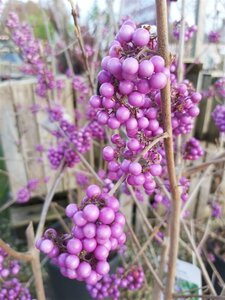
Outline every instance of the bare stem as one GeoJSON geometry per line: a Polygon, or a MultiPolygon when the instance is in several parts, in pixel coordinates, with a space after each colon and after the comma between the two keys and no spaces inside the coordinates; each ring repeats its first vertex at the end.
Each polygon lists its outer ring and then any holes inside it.
{"type": "Polygon", "coordinates": [[[84,44],[81,32],[80,27],[78,23],[78,15],[77,10],[72,0],[67,0],[70,2],[71,8],[72,9],[71,12],[73,18],[74,24],[74,29],[82,55],[82,56],[86,70],[87,75],[89,83],[91,89],[91,93],[94,94],[94,86],[93,81],[91,75],[88,59],[84,46],[84,44]]]}
{"type": "Polygon", "coordinates": [[[16,199],[11,199],[11,200],[6,202],[5,204],[0,207],[0,213],[7,209],[8,208],[15,203],[16,203],[16,199]]]}
{"type": "Polygon", "coordinates": [[[190,232],[187,227],[185,223],[183,221],[183,226],[184,228],[191,245],[193,250],[194,251],[198,262],[201,269],[206,282],[212,294],[216,296],[217,295],[213,285],[211,281],[207,271],[205,267],[204,263],[199,253],[196,245],[195,242],[192,237],[190,232]]]}
{"type": "Polygon", "coordinates": [[[43,281],[42,274],[41,270],[40,257],[39,251],[35,248],[35,239],[33,225],[34,224],[30,223],[26,231],[26,233],[28,245],[29,250],[32,252],[32,258],[31,263],[34,279],[35,288],[37,297],[38,300],[46,300],[45,293],[43,281]]]}
{"type": "Polygon", "coordinates": [[[42,235],[45,223],[45,222],[50,205],[53,198],[58,185],[60,182],[64,174],[64,172],[63,172],[65,167],[63,163],[58,173],[50,190],[46,197],[42,210],[39,223],[38,226],[35,239],[38,240],[41,236],[42,235]]]}
{"type": "MultiPolygon", "coordinates": [[[[147,257],[143,251],[142,254],[142,255],[145,262],[151,273],[161,289],[164,290],[163,285],[157,274],[152,265],[147,257]]],[[[126,222],[126,224],[132,237],[134,241],[134,242],[139,250],[139,252],[142,248],[132,228],[128,222],[126,222]]]]}
{"type": "Polygon", "coordinates": [[[31,261],[32,259],[32,253],[30,251],[24,252],[19,252],[13,249],[6,243],[1,239],[0,240],[0,248],[1,248],[9,255],[15,258],[16,259],[24,261],[31,261]]]}
{"type": "MultiPolygon", "coordinates": [[[[164,141],[166,156],[168,175],[169,179],[172,198],[172,210],[170,218],[170,243],[169,254],[168,273],[166,286],[165,299],[169,300],[173,300],[173,293],[175,278],[177,255],[178,257],[178,250],[180,230],[180,208],[181,204],[179,187],[178,187],[176,174],[175,169],[174,155],[173,144],[172,127],[171,120],[171,100],[170,81],[168,80],[166,87],[161,91],[162,107],[162,116],[163,121],[164,131],[168,133],[169,137],[166,139],[164,141]]],[[[160,54],[164,59],[167,67],[171,66],[170,65],[170,59],[168,39],[167,7],[167,0],[156,0],[157,27],[158,37],[158,49],[160,54]]]]}
{"type": "MultiPolygon", "coordinates": [[[[200,164],[196,166],[191,167],[185,170],[184,171],[182,174],[183,176],[187,176],[186,177],[191,175],[197,172],[199,172],[207,168],[208,166],[213,165],[220,164],[220,163],[225,161],[225,158],[220,156],[221,158],[216,159],[200,164]]],[[[223,155],[224,157],[224,152],[223,155]]]]}

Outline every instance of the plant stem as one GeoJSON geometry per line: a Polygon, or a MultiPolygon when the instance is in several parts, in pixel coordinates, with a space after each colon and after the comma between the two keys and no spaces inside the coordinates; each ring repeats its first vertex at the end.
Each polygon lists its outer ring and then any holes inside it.
{"type": "Polygon", "coordinates": [[[40,259],[40,255],[39,251],[35,248],[35,237],[34,232],[33,225],[34,224],[30,223],[26,231],[27,240],[28,244],[29,251],[32,252],[32,257],[31,264],[34,278],[34,282],[37,298],[39,300],[46,300],[44,287],[41,269],[40,259]]]}
{"type": "MultiPolygon", "coordinates": [[[[153,276],[157,283],[161,289],[161,290],[165,289],[163,287],[163,285],[156,272],[153,267],[148,258],[145,254],[146,253],[142,252],[142,256],[146,264],[153,276]]],[[[138,240],[138,239],[129,223],[127,221],[126,224],[131,235],[139,251],[141,251],[142,248],[138,240]]]]}
{"type": "MultiPolygon", "coordinates": [[[[173,292],[175,279],[176,269],[176,265],[178,253],[179,238],[180,232],[180,205],[181,207],[180,194],[175,169],[173,142],[172,128],[171,119],[171,99],[170,82],[169,79],[166,86],[161,92],[162,115],[164,130],[170,136],[166,139],[164,141],[166,156],[168,175],[169,179],[172,198],[172,210],[170,218],[170,239],[169,258],[165,297],[166,300],[173,300],[173,292]]],[[[166,67],[170,67],[170,59],[168,37],[167,9],[167,0],[156,0],[157,27],[158,37],[158,49],[160,54],[165,60],[166,67]]]]}
{"type": "Polygon", "coordinates": [[[60,169],[48,194],[46,197],[42,210],[40,219],[37,230],[35,240],[37,241],[41,236],[42,235],[45,223],[45,222],[50,205],[53,198],[58,185],[60,182],[64,174],[64,172],[63,172],[65,167],[64,163],[63,163],[60,169]]]}
{"type": "Polygon", "coordinates": [[[213,285],[211,281],[207,271],[204,263],[201,256],[198,251],[197,247],[193,238],[188,228],[184,222],[182,222],[183,224],[183,226],[189,240],[193,250],[194,251],[200,267],[202,271],[205,281],[207,284],[211,293],[215,296],[217,295],[213,285]]]}
{"type": "Polygon", "coordinates": [[[19,260],[26,261],[31,261],[32,259],[32,253],[30,251],[24,252],[19,252],[13,249],[6,243],[1,239],[0,240],[0,248],[2,248],[6,253],[15,258],[19,260]]]}
{"type": "Polygon", "coordinates": [[[91,89],[91,93],[94,94],[94,86],[92,78],[87,55],[85,51],[84,44],[81,32],[80,27],[78,23],[78,15],[77,10],[73,2],[73,0],[67,0],[70,2],[71,6],[71,13],[73,18],[74,24],[74,29],[82,55],[82,56],[86,70],[87,75],[89,83],[91,89]]]}

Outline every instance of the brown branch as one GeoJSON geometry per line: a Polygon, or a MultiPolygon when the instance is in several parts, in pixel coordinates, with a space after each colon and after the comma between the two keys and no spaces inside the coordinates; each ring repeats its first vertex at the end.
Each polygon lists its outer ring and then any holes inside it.
{"type": "Polygon", "coordinates": [[[68,0],[71,6],[71,13],[73,18],[74,24],[74,31],[77,38],[78,42],[82,55],[82,56],[86,70],[87,75],[91,90],[91,93],[94,94],[94,86],[93,81],[91,75],[88,59],[84,46],[84,42],[82,36],[79,24],[78,23],[78,15],[77,10],[73,2],[73,0],[68,0]]]}
{"type": "Polygon", "coordinates": [[[37,297],[38,300],[46,300],[44,287],[41,269],[40,259],[40,255],[39,251],[35,248],[35,239],[33,225],[31,221],[26,231],[27,240],[28,244],[29,251],[33,252],[32,253],[32,258],[31,263],[34,279],[35,288],[37,297]]]}
{"type": "Polygon", "coordinates": [[[13,249],[1,239],[0,240],[0,248],[1,248],[9,255],[15,258],[16,259],[24,261],[31,261],[33,256],[32,257],[32,253],[30,251],[24,252],[19,252],[13,249]]]}
{"type": "MultiPolygon", "coordinates": [[[[225,161],[225,158],[223,157],[220,158],[206,162],[202,164],[200,164],[196,166],[191,167],[183,171],[182,176],[186,176],[186,177],[191,175],[195,173],[203,170],[209,166],[211,165],[215,165],[225,161]]],[[[224,154],[223,155],[224,157],[224,154]]]]}
{"type": "MultiPolygon", "coordinates": [[[[165,139],[164,141],[166,156],[168,175],[169,179],[172,198],[172,210],[170,218],[170,245],[169,254],[168,273],[166,286],[165,299],[170,300],[174,299],[172,293],[173,293],[175,278],[176,263],[177,259],[178,251],[180,228],[180,207],[181,203],[180,198],[180,193],[177,181],[175,169],[174,155],[173,144],[172,127],[171,120],[171,100],[170,81],[168,80],[166,87],[161,91],[162,107],[162,111],[164,131],[169,134],[169,138],[165,139]]],[[[167,67],[169,67],[171,62],[170,59],[168,36],[167,7],[167,0],[156,0],[157,27],[158,39],[158,49],[160,54],[164,59],[167,67]]]]}
{"type": "Polygon", "coordinates": [[[144,244],[139,250],[137,254],[135,254],[135,257],[132,262],[131,265],[134,265],[139,258],[146,250],[149,245],[156,236],[160,229],[163,224],[164,223],[160,223],[160,224],[156,226],[153,230],[151,234],[148,238],[144,244]]]}

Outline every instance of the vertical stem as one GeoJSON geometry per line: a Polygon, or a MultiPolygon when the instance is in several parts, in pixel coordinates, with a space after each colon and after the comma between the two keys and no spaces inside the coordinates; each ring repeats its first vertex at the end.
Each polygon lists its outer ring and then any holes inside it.
{"type": "Polygon", "coordinates": [[[69,1],[71,5],[71,13],[73,18],[74,24],[74,28],[75,34],[77,38],[78,42],[81,52],[82,56],[86,71],[87,76],[91,90],[91,93],[94,94],[94,85],[93,80],[91,76],[91,72],[89,64],[87,55],[84,47],[84,43],[81,32],[80,27],[78,23],[78,15],[77,10],[73,2],[73,0],[69,0],[69,1]]]}
{"type": "MultiPolygon", "coordinates": [[[[169,255],[168,272],[166,285],[165,298],[167,300],[173,300],[173,291],[175,279],[176,269],[176,264],[178,252],[178,246],[180,231],[180,193],[177,181],[174,158],[173,141],[171,118],[171,111],[170,84],[169,79],[166,86],[161,92],[162,111],[164,131],[166,131],[170,136],[164,140],[167,164],[167,168],[172,198],[172,209],[170,217],[170,242],[169,255]]],[[[158,35],[158,47],[160,55],[164,58],[167,68],[170,64],[170,59],[168,37],[167,10],[167,0],[156,0],[157,27],[158,35]]]]}
{"type": "Polygon", "coordinates": [[[28,244],[29,251],[32,253],[32,258],[31,263],[34,279],[35,288],[37,297],[38,300],[46,300],[44,287],[41,269],[40,259],[40,255],[39,251],[35,248],[35,239],[33,225],[34,224],[30,223],[26,231],[27,240],[28,244]]]}

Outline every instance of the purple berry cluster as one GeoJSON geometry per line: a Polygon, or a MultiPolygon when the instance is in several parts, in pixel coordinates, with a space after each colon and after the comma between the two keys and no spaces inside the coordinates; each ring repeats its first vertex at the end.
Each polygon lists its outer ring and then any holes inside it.
{"type": "MultiPolygon", "coordinates": [[[[194,34],[197,30],[197,26],[195,25],[189,26],[187,22],[185,22],[185,37],[184,35],[185,42],[188,42],[194,35],[194,34]]],[[[175,21],[173,24],[173,35],[178,41],[180,38],[180,33],[181,21],[175,21]]]]}
{"type": "Polygon", "coordinates": [[[189,139],[185,145],[184,150],[184,159],[189,160],[196,160],[204,155],[204,151],[200,143],[196,138],[193,137],[189,139]]]}
{"type": "Polygon", "coordinates": [[[222,97],[224,98],[225,96],[225,77],[223,77],[219,78],[214,84],[214,87],[217,94],[222,97]]]}
{"type": "Polygon", "coordinates": [[[21,283],[17,278],[13,278],[13,279],[6,281],[5,281],[1,284],[0,285],[1,286],[0,291],[0,300],[31,300],[33,299],[28,289],[24,287],[21,283]]]}
{"type": "Polygon", "coordinates": [[[92,285],[98,282],[104,275],[108,274],[110,267],[107,260],[111,251],[119,249],[126,242],[126,236],[124,232],[125,218],[119,211],[119,202],[116,198],[105,193],[96,185],[91,185],[87,188],[86,195],[79,209],[76,204],[69,204],[66,209],[66,214],[71,220],[74,225],[71,235],[65,234],[60,237],[54,229],[48,229],[44,234],[43,238],[37,241],[36,245],[38,249],[50,257],[55,264],[58,265],[63,275],[71,279],[76,279],[92,285]]]}
{"type": "Polygon", "coordinates": [[[221,39],[221,35],[220,32],[212,30],[208,35],[208,39],[209,43],[219,43],[221,39]]]}
{"type": "Polygon", "coordinates": [[[21,283],[15,276],[18,276],[18,274],[20,270],[20,265],[18,261],[10,258],[6,252],[1,248],[0,249],[0,278],[2,279],[0,283],[0,300],[31,300],[32,298],[30,294],[28,289],[24,287],[21,283]]]}
{"type": "Polygon", "coordinates": [[[0,249],[0,277],[4,279],[5,279],[10,276],[14,276],[18,274],[20,270],[20,265],[18,261],[17,260],[13,260],[9,258],[8,254],[1,248],[0,249]]]}
{"type": "Polygon", "coordinates": [[[99,282],[94,285],[87,285],[87,288],[90,294],[93,299],[101,300],[105,299],[120,300],[121,291],[124,289],[132,291],[138,290],[142,287],[144,279],[144,273],[142,268],[138,266],[134,266],[128,271],[121,267],[118,268],[115,274],[108,274],[103,277],[100,282],[99,282]]]}
{"type": "Polygon", "coordinates": [[[215,124],[220,132],[225,132],[225,105],[217,105],[212,113],[213,121],[214,119],[215,124]]]}
{"type": "Polygon", "coordinates": [[[32,191],[36,190],[39,184],[39,180],[35,178],[29,180],[26,186],[20,188],[17,192],[16,198],[16,202],[21,204],[29,201],[31,197],[32,191]]]}
{"type": "Polygon", "coordinates": [[[103,125],[106,125],[111,129],[115,130],[121,127],[125,128],[128,137],[133,137],[138,134],[148,132],[148,137],[158,135],[162,133],[162,129],[156,120],[156,116],[149,118],[146,115],[147,109],[151,107],[151,102],[147,95],[152,91],[156,92],[165,87],[169,73],[165,65],[163,58],[157,55],[151,55],[151,46],[152,42],[151,32],[144,28],[136,28],[136,24],[129,20],[123,24],[109,50],[109,55],[103,58],[102,63],[102,69],[98,75],[98,80],[100,84],[99,95],[95,95],[90,98],[90,105],[94,108],[98,109],[98,122],[103,125]]]}
{"type": "Polygon", "coordinates": [[[148,151],[139,163],[136,158],[137,156],[145,146],[145,144],[141,145],[138,139],[132,138],[126,143],[118,134],[114,134],[111,139],[113,146],[106,146],[103,150],[103,156],[104,160],[108,162],[108,178],[112,180],[118,180],[121,176],[125,176],[127,179],[126,183],[132,186],[137,187],[143,186],[147,194],[152,194],[155,188],[156,184],[154,180],[154,176],[160,176],[162,172],[161,159],[161,155],[157,151],[157,147],[148,151]]]}
{"type": "Polygon", "coordinates": [[[65,114],[60,106],[56,106],[48,110],[49,120],[55,123],[57,129],[52,131],[52,133],[57,139],[57,147],[50,147],[48,150],[48,158],[51,165],[56,170],[61,164],[64,160],[65,165],[70,168],[77,164],[80,160],[78,153],[83,154],[87,152],[90,149],[92,141],[92,136],[89,127],[87,126],[80,128],[77,127],[69,121],[66,114],[65,114]]]}
{"type": "MultiPolygon", "coordinates": [[[[90,98],[90,104],[94,109],[98,110],[97,118],[100,125],[106,125],[113,130],[122,129],[126,134],[126,140],[123,136],[116,133],[111,138],[112,146],[106,146],[103,150],[103,159],[108,162],[108,178],[116,182],[121,176],[125,176],[127,183],[137,188],[143,186],[146,193],[150,195],[154,192],[156,184],[153,177],[162,175],[163,170],[161,164],[162,156],[159,152],[160,144],[147,152],[140,162],[137,158],[141,151],[149,145],[153,139],[163,133],[162,122],[160,91],[166,84],[170,75],[169,70],[165,67],[165,63],[162,57],[151,54],[154,50],[156,38],[151,32],[150,28],[136,28],[136,25],[130,20],[126,20],[122,25],[115,39],[110,47],[108,56],[104,57],[101,64],[102,68],[98,75],[98,80],[100,84],[99,91],[100,95],[95,95],[90,98]]],[[[194,119],[199,113],[198,103],[201,99],[201,94],[195,92],[192,86],[187,80],[178,85],[175,74],[172,83],[172,117],[173,131],[175,135],[190,133],[192,128],[194,119]]]]}
{"type": "Polygon", "coordinates": [[[77,99],[77,101],[83,103],[85,99],[85,96],[87,96],[89,92],[89,89],[87,84],[86,84],[81,76],[74,76],[72,80],[72,85],[74,90],[79,93],[79,95],[77,99]]]}
{"type": "Polygon", "coordinates": [[[211,213],[212,217],[216,218],[220,218],[221,217],[223,212],[223,208],[221,204],[222,203],[216,202],[215,201],[211,203],[211,213]]]}
{"type": "MultiPolygon", "coordinates": [[[[154,198],[153,207],[156,208],[161,204],[167,209],[170,208],[171,204],[171,202],[169,198],[159,189],[157,188],[155,191],[154,198]]],[[[185,203],[187,201],[188,197],[188,192],[190,185],[190,183],[188,179],[184,177],[181,177],[179,181],[179,185],[181,188],[181,198],[183,203],[185,203]]],[[[163,181],[164,185],[168,191],[169,193],[170,191],[170,187],[169,182],[167,179],[163,181]]]]}
{"type": "Polygon", "coordinates": [[[172,104],[172,123],[173,131],[174,135],[185,134],[189,133],[192,130],[193,126],[194,119],[198,116],[200,111],[197,105],[201,101],[202,97],[200,93],[194,91],[192,84],[186,80],[182,84],[174,83],[172,86],[171,98],[172,104]]]}
{"type": "Polygon", "coordinates": [[[48,67],[47,63],[42,59],[41,48],[41,43],[34,36],[31,27],[27,24],[20,22],[19,18],[16,13],[10,12],[6,22],[6,26],[8,27],[11,32],[13,41],[19,48],[22,54],[25,64],[22,70],[24,73],[37,76],[38,80],[36,91],[37,95],[44,98],[46,97],[48,91],[55,89],[61,91],[63,87],[63,84],[61,80],[56,80],[52,72],[48,67]]]}

